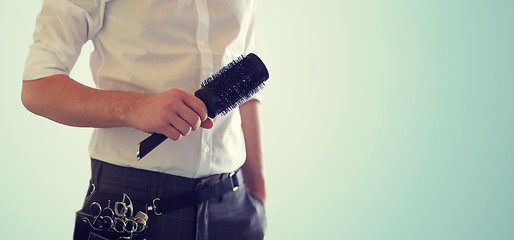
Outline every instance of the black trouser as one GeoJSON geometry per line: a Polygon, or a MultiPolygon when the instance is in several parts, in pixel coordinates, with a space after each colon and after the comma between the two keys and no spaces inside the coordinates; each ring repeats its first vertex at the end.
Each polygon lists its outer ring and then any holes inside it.
{"type": "Polygon", "coordinates": [[[77,214],[74,239],[130,239],[162,240],[167,239],[216,240],[221,239],[263,239],[266,226],[266,217],[262,202],[247,192],[240,170],[237,174],[239,185],[238,191],[231,191],[220,196],[193,206],[185,207],[160,214],[155,208],[160,199],[173,199],[173,196],[180,196],[207,188],[218,183],[222,175],[213,176],[202,179],[193,179],[175,176],[167,174],[144,170],[117,166],[93,159],[91,164],[92,170],[91,187],[88,192],[84,206],[77,214]]]}

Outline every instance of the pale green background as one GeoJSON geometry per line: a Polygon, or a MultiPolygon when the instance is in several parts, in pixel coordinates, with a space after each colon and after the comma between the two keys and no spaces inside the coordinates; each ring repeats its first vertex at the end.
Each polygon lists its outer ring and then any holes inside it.
{"type": "MultiPolygon", "coordinates": [[[[263,119],[265,143],[265,167],[268,186],[268,239],[360,239],[514,239],[513,147],[514,143],[513,111],[514,1],[456,0],[443,1],[371,0],[270,1],[260,0],[257,31],[260,54],[268,66],[271,77],[264,92],[263,119]]],[[[0,77],[1,172],[0,233],[2,239],[71,239],[75,211],[80,207],[89,178],[87,148],[90,130],[65,127],[28,113],[19,101],[22,71],[36,16],[40,8],[40,0],[17,0],[0,2],[0,77]]],[[[91,83],[87,60],[88,44],[72,75],[87,84],[91,83]]]]}

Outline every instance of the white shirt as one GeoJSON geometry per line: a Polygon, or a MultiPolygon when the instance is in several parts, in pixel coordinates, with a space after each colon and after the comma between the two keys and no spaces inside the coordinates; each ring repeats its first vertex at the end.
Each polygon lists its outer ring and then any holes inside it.
{"type": "MultiPolygon", "coordinates": [[[[254,52],[253,29],[256,0],[44,0],[42,9],[37,19],[34,35],[34,42],[31,46],[24,73],[24,80],[32,80],[56,74],[69,74],[79,55],[82,45],[90,39],[96,49],[92,52],[90,62],[95,84],[99,89],[129,91],[144,94],[155,94],[174,88],[180,88],[191,93],[199,89],[201,82],[223,66],[239,56],[254,52]]],[[[209,130],[201,129],[175,142],[168,139],[139,162],[136,158],[137,144],[150,135],[129,127],[94,129],[89,148],[91,157],[114,164],[167,173],[186,177],[197,178],[235,170],[244,163],[246,154],[239,110],[235,109],[226,116],[219,116],[214,119],[214,128],[209,130]]]]}

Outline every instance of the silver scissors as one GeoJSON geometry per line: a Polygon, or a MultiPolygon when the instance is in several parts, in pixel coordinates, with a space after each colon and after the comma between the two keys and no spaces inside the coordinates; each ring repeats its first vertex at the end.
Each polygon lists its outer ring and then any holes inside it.
{"type": "Polygon", "coordinates": [[[93,218],[93,223],[88,219],[84,219],[84,221],[88,222],[93,229],[100,230],[113,230],[119,233],[125,232],[131,234],[142,232],[147,226],[147,222],[148,216],[142,212],[139,212],[133,217],[134,209],[131,199],[124,192],[122,201],[114,203],[114,209],[110,208],[111,200],[108,200],[108,205],[103,209],[100,203],[94,202],[90,204],[90,211],[93,218]]]}
{"type": "Polygon", "coordinates": [[[102,222],[103,227],[106,229],[110,229],[113,227],[114,221],[114,216],[115,212],[114,211],[110,206],[111,200],[108,200],[108,206],[101,211],[101,215],[100,218],[102,222]]]}
{"type": "Polygon", "coordinates": [[[131,200],[127,194],[123,193],[123,198],[121,202],[116,202],[115,205],[114,211],[116,215],[116,216],[124,218],[132,218],[134,210],[133,205],[131,200]]]}
{"type": "Polygon", "coordinates": [[[92,224],[90,221],[90,224],[93,228],[97,230],[108,229],[112,228],[114,222],[113,218],[114,216],[114,212],[110,207],[110,200],[108,200],[108,205],[106,208],[102,208],[101,204],[97,202],[93,202],[90,206],[90,210],[91,214],[94,218],[92,224]]]}

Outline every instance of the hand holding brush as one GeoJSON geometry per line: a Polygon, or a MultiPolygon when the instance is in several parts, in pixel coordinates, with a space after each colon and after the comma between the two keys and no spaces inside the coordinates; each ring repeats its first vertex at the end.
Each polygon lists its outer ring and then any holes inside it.
{"type": "MultiPolygon", "coordinates": [[[[267,69],[261,60],[254,54],[250,54],[245,57],[235,60],[223,68],[215,74],[203,82],[200,89],[196,91],[194,95],[204,103],[207,109],[207,114],[209,118],[213,118],[220,114],[224,115],[238,106],[260,90],[269,76],[267,69]]],[[[168,138],[162,134],[155,133],[144,140],[138,145],[137,154],[138,161],[168,138]]],[[[200,111],[204,108],[191,107],[192,106],[197,106],[198,102],[191,100],[190,103],[185,103],[189,106],[200,116],[204,115],[200,111]]],[[[212,121],[201,119],[204,128],[212,127],[212,121]]]]}

